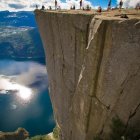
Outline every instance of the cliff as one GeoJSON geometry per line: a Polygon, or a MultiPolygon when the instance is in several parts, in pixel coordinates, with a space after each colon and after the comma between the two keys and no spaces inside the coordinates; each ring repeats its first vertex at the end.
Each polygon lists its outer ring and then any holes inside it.
{"type": "Polygon", "coordinates": [[[50,95],[53,106],[55,116],[57,123],[61,130],[61,140],[93,140],[98,135],[108,140],[111,132],[112,119],[117,118],[124,124],[126,130],[131,126],[135,131],[140,132],[140,16],[136,16],[130,15],[128,20],[112,15],[106,14],[100,15],[96,15],[90,12],[71,12],[61,11],[57,12],[53,11],[35,11],[37,21],[41,35],[47,58],[47,66],[50,89],[50,95]]]}
{"type": "Polygon", "coordinates": [[[14,132],[1,132],[0,130],[0,140],[24,140],[29,137],[29,133],[23,128],[19,128],[14,132]]]}

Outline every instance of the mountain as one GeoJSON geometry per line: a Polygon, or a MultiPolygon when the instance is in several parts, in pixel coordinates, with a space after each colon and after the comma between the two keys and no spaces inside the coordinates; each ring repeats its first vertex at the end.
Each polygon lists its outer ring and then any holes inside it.
{"type": "Polygon", "coordinates": [[[46,54],[47,64],[47,69],[49,77],[50,95],[57,124],[60,130],[60,140],[119,140],[123,139],[128,140],[140,140],[140,16],[136,10],[131,10],[127,9],[125,12],[129,19],[125,19],[120,16],[116,17],[120,12],[119,10],[115,10],[108,12],[103,12],[102,15],[96,15],[94,11],[81,11],[77,10],[73,11],[49,11],[35,10],[36,17],[46,54]]]}
{"type": "Polygon", "coordinates": [[[21,12],[23,11],[19,12],[13,12],[5,11],[1,11],[0,14],[0,27],[3,26],[12,26],[19,27],[23,26],[36,27],[36,21],[35,23],[34,13],[32,12],[25,11],[21,12]]]}
{"type": "Polygon", "coordinates": [[[44,52],[42,43],[35,20],[33,12],[16,12],[2,11],[4,12],[0,12],[0,20],[1,18],[0,25],[0,57],[4,57],[15,58],[31,58],[44,57],[44,52]]]}

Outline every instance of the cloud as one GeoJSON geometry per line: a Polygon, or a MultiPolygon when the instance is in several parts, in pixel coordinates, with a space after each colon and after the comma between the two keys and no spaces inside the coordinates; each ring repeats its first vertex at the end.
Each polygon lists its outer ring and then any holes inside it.
{"type": "Polygon", "coordinates": [[[19,4],[9,4],[9,7],[17,9],[22,9],[26,7],[25,5],[19,4]]]}
{"type": "MultiPolygon", "coordinates": [[[[47,9],[49,6],[53,6],[51,7],[54,8],[54,0],[0,0],[0,11],[8,10],[11,11],[33,11],[35,8],[37,4],[41,9],[42,4],[43,6],[44,4],[47,9]]],[[[77,6],[75,7],[78,8],[79,8],[79,1],[81,0],[68,0],[64,1],[58,0],[58,5],[63,9],[68,9],[73,5],[77,6]]],[[[92,7],[93,7],[91,2],[87,0],[84,0],[83,4],[84,6],[89,5],[92,7]]]]}
{"type": "MultiPolygon", "coordinates": [[[[134,8],[139,2],[140,4],[140,0],[123,0],[124,4],[124,7],[133,7],[134,8]]],[[[117,0],[119,4],[119,2],[121,0],[117,0]]]]}
{"type": "MultiPolygon", "coordinates": [[[[6,90],[23,90],[27,92],[29,91],[29,88],[33,89],[35,93],[36,92],[40,92],[46,90],[46,89],[48,86],[48,82],[46,68],[45,66],[37,63],[31,62],[21,63],[23,62],[16,62],[12,61],[13,63],[11,66],[10,63],[8,69],[5,69],[5,71],[1,70],[0,72],[4,75],[0,75],[0,93],[7,94],[6,90]],[[7,75],[8,70],[10,73],[11,71],[10,75],[7,75]],[[21,68],[23,69],[20,69],[21,68]]],[[[22,93],[21,94],[22,96],[22,93]]]]}

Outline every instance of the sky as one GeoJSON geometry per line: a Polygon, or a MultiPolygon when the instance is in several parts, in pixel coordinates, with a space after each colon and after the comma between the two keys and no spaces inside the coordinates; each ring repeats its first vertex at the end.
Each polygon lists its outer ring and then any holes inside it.
{"type": "MultiPolygon", "coordinates": [[[[43,5],[45,5],[46,9],[49,5],[50,6],[54,7],[54,0],[0,0],[0,11],[6,11],[4,10],[15,11],[31,11],[35,9],[35,5],[37,4],[40,8],[43,5]]],[[[106,8],[109,0],[83,0],[83,5],[86,6],[87,4],[91,6],[93,7],[91,8],[97,8],[99,6],[103,6],[101,7],[106,8]]],[[[58,5],[62,7],[61,8],[65,9],[69,9],[72,5],[75,5],[77,9],[78,7],[79,9],[79,1],[81,0],[56,0],[58,1],[58,5]]],[[[137,3],[140,3],[140,0],[123,0],[124,4],[124,7],[135,7],[137,3]]],[[[120,0],[112,0],[112,6],[115,7],[120,0]]]]}

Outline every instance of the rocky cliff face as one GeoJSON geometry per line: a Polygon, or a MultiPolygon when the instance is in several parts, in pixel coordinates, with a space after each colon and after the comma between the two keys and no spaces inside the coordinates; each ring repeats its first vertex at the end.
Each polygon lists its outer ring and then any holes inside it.
{"type": "Polygon", "coordinates": [[[46,12],[36,11],[36,17],[47,56],[47,66],[50,88],[50,95],[52,102],[56,120],[61,130],[61,140],[93,140],[95,136],[100,135],[107,139],[111,130],[110,126],[113,118],[118,117],[125,125],[126,129],[131,126],[137,131],[140,131],[140,21],[138,18],[127,20],[114,17],[96,16],[92,14],[86,14],[58,12],[46,12]]]}
{"type": "Polygon", "coordinates": [[[29,133],[23,128],[19,128],[14,132],[1,132],[0,130],[0,140],[24,140],[29,137],[29,133]]]}

